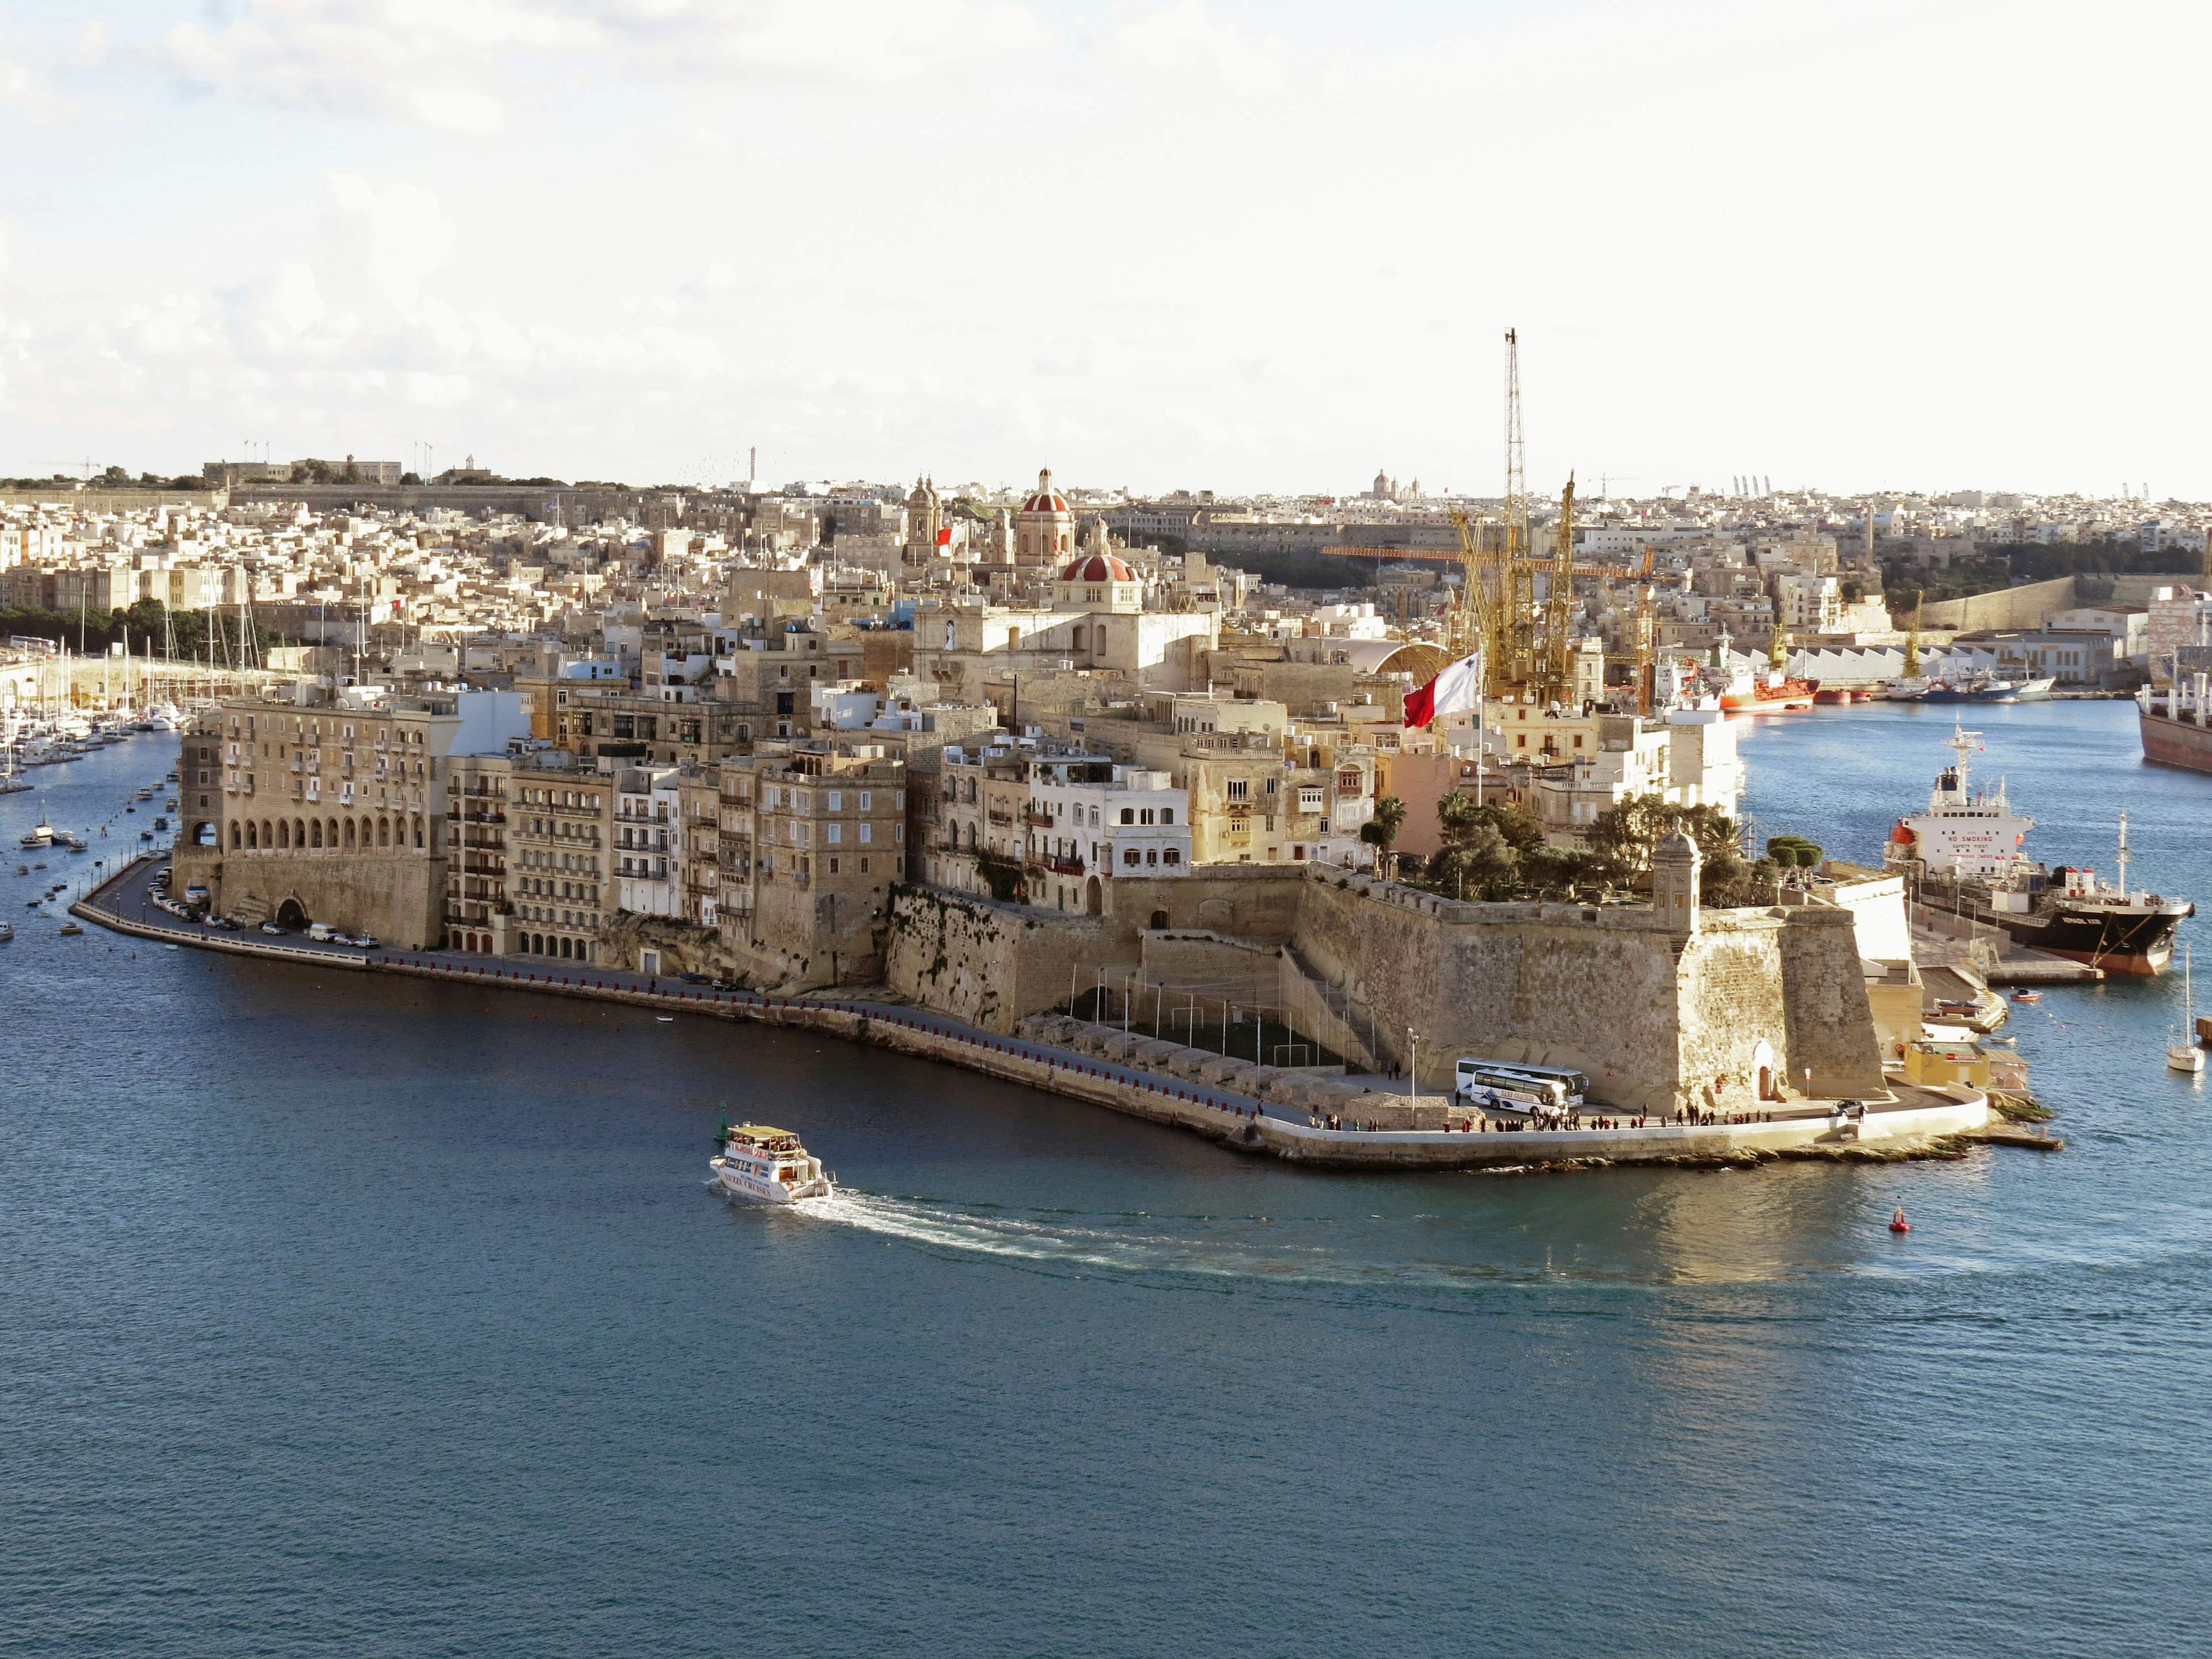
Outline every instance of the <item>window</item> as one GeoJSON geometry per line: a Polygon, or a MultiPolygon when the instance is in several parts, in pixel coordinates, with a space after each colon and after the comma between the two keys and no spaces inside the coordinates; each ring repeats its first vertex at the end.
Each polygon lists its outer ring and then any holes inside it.
{"type": "Polygon", "coordinates": [[[1179,852],[1176,848],[1170,846],[1162,850],[1162,864],[1168,866],[1175,866],[1180,862],[1179,852]]]}
{"type": "Polygon", "coordinates": [[[863,844],[871,844],[872,838],[872,824],[864,821],[860,826],[860,842],[863,844]]]}
{"type": "Polygon", "coordinates": [[[1320,787],[1301,787],[1298,791],[1298,810],[1303,812],[1318,812],[1324,809],[1324,791],[1320,787]]]}
{"type": "Polygon", "coordinates": [[[859,793],[859,810],[865,812],[872,810],[872,791],[863,791],[859,793]]]}
{"type": "Polygon", "coordinates": [[[1133,824],[1135,818],[1134,809],[1125,807],[1121,810],[1120,823],[1125,825],[1133,824]]]}
{"type": "Polygon", "coordinates": [[[826,837],[827,843],[832,845],[842,844],[842,824],[837,823],[831,823],[827,826],[826,837]]]}
{"type": "Polygon", "coordinates": [[[1234,801],[1242,801],[1249,799],[1249,787],[1248,780],[1240,778],[1228,780],[1225,788],[1226,799],[1234,801]]]}
{"type": "Polygon", "coordinates": [[[1124,866],[1133,867],[1138,866],[1140,860],[1139,850],[1133,847],[1125,850],[1123,856],[1124,866]]]}
{"type": "Polygon", "coordinates": [[[1171,807],[1160,808],[1159,821],[1162,825],[1172,825],[1175,822],[1175,810],[1171,807]]]}
{"type": "Polygon", "coordinates": [[[842,792],[832,790],[827,793],[828,810],[832,812],[842,811],[843,800],[842,792]]]}

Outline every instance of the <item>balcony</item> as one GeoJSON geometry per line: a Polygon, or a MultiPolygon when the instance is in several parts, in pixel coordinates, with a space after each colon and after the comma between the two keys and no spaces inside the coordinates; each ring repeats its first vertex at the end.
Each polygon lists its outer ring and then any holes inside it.
{"type": "Polygon", "coordinates": [[[1048,813],[1030,811],[1023,813],[1022,821],[1027,827],[1048,829],[1054,827],[1055,819],[1048,813]]]}

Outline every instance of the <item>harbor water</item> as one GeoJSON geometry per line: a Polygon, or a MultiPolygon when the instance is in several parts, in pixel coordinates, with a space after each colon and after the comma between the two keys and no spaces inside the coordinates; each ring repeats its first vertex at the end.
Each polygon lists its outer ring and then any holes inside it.
{"type": "MultiPolygon", "coordinates": [[[[793,1032],[148,946],[24,903],[137,835],[122,802],[173,763],[174,740],[145,738],[37,775],[43,792],[0,797],[8,901],[0,1109],[0,1655],[1027,1656],[2163,1655],[2212,1649],[2212,1097],[2162,1065],[2180,978],[2052,988],[2013,1023],[2069,1150],[1872,1168],[1364,1176],[1246,1159],[1182,1133],[951,1070],[793,1032]],[[702,1188],[723,1108],[799,1129],[846,1192],[808,1213],[728,1206],[702,1188]],[[15,852],[41,805],[94,851],[15,852]]],[[[2142,883],[2212,901],[2212,779],[2146,768],[2124,702],[1972,708],[2044,860],[2109,866],[2114,815],[2126,806],[2142,883]]],[[[1743,730],[1759,826],[1868,860],[1944,763],[1948,713],[1879,705],[1764,719],[1743,730]]]]}

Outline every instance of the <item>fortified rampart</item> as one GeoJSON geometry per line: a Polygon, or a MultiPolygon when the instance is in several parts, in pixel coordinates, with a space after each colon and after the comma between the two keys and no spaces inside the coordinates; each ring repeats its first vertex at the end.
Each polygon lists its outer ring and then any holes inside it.
{"type": "Polygon", "coordinates": [[[1421,1083],[1448,1091],[1454,1061],[1463,1052],[1571,1066],[1588,1071],[1607,1101],[1660,1110],[1698,1102],[1705,1085],[1721,1079],[1723,1097],[1747,1105],[1778,1085],[1829,1095],[1877,1092],[1882,1086],[1880,1055],[1850,912],[1830,907],[1704,910],[1696,933],[1670,931],[1647,906],[1462,902],[1315,865],[1116,884],[1111,915],[1069,918],[920,888],[901,893],[895,907],[889,980],[900,994],[999,1032],[1121,973],[1163,988],[1240,986],[1260,1000],[1265,953],[1276,953],[1285,1004],[1337,1018],[1366,1063],[1411,1062],[1417,1032],[1421,1083]]]}
{"type": "Polygon", "coordinates": [[[2185,571],[2168,574],[2144,574],[2086,573],[1923,605],[1919,620],[1923,629],[1949,631],[2037,629],[2052,615],[2091,604],[2146,605],[2154,588],[2198,580],[2195,574],[2185,571]]]}

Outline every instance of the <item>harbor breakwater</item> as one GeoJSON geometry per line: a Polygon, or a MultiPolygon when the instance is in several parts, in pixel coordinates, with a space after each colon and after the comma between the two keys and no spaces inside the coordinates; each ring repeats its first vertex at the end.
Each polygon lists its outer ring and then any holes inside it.
{"type": "Polygon", "coordinates": [[[1546,1130],[1431,1127],[1443,1104],[1432,1096],[1420,1105],[1333,1080],[1225,1060],[1222,1056],[1139,1041],[1123,1058],[1110,1045],[1127,1034],[1059,1018],[1025,1020],[1018,1034],[998,1033],[919,1007],[828,995],[781,997],[744,991],[665,986],[644,975],[607,969],[558,971],[532,958],[486,961],[457,953],[362,951],[176,926],[136,913],[125,897],[152,866],[142,859],[71,906],[71,913],[109,930],[161,943],[325,969],[396,974],[477,987],[623,1004],[668,1015],[692,1015],[807,1030],[944,1063],[1189,1132],[1236,1150],[1310,1165],[1363,1168],[1563,1170],[1626,1164],[1742,1168],[1787,1158],[1875,1162],[1956,1155],[1962,1144],[1990,1136],[1991,1105],[1981,1091],[1894,1089],[1864,1097],[1863,1114],[1846,1115],[1839,1101],[1778,1103],[1769,1121],[1691,1124],[1601,1117],[1589,1127],[1546,1130]]]}

